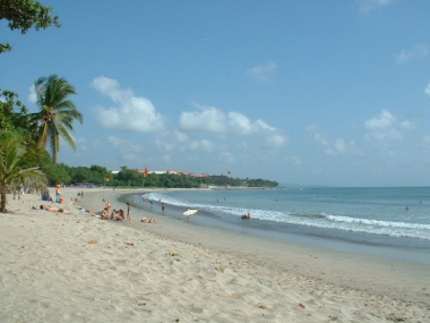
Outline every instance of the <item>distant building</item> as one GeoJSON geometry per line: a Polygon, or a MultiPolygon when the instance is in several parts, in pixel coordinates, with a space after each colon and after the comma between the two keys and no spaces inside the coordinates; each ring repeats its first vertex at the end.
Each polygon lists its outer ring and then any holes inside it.
{"type": "MultiPolygon", "coordinates": [[[[194,173],[180,170],[175,170],[153,171],[147,170],[148,174],[154,174],[161,175],[165,174],[178,175],[189,177],[200,178],[204,178],[208,177],[208,175],[203,173],[195,174],[194,173]]],[[[137,171],[140,173],[145,173],[145,169],[138,169],[137,171]]],[[[113,174],[116,174],[120,171],[112,171],[113,174]]]]}

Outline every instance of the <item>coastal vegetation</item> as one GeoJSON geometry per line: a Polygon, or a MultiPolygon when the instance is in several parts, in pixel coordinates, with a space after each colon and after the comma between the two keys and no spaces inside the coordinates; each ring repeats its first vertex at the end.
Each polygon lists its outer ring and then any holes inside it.
{"type": "Polygon", "coordinates": [[[6,198],[9,191],[19,192],[21,188],[32,188],[36,189],[45,187],[48,182],[43,169],[49,169],[56,165],[58,156],[60,137],[62,137],[76,150],[76,145],[69,131],[73,131],[73,122],[77,120],[82,123],[83,117],[69,98],[70,94],[76,93],[75,89],[65,80],[54,75],[47,78],[40,78],[35,85],[37,96],[37,100],[40,110],[35,113],[29,114],[27,109],[18,98],[17,94],[11,91],[5,90],[0,93],[0,193],[1,197],[0,212],[6,212],[6,198]],[[45,151],[48,142],[50,143],[51,156],[45,151]]]}
{"type": "Polygon", "coordinates": [[[224,175],[208,175],[197,177],[190,175],[167,173],[161,174],[151,173],[145,174],[145,172],[123,166],[120,171],[114,174],[103,166],[93,165],[89,167],[80,166],[72,167],[61,163],[56,165],[50,164],[42,169],[47,175],[49,182],[53,184],[58,183],[69,185],[103,186],[118,187],[143,188],[152,188],[156,187],[169,188],[192,188],[213,186],[220,187],[277,187],[279,184],[275,181],[260,179],[247,179],[234,178],[224,175]]]}
{"type": "Polygon", "coordinates": [[[10,191],[19,192],[22,187],[42,188],[46,187],[47,180],[46,176],[37,165],[41,163],[46,156],[45,152],[37,146],[27,147],[21,137],[15,133],[10,131],[0,131],[0,163],[1,167],[0,174],[0,194],[1,198],[0,207],[0,212],[6,212],[7,194],[10,191]]]}
{"type": "MultiPolygon", "coordinates": [[[[30,116],[27,109],[18,98],[18,94],[9,90],[0,90],[0,212],[6,212],[7,202],[7,192],[19,192],[24,188],[31,188],[36,189],[46,187],[47,178],[41,167],[49,162],[49,157],[44,148],[48,137],[53,144],[53,160],[55,165],[57,156],[59,136],[65,137],[69,143],[66,129],[73,130],[71,123],[75,120],[82,121],[82,116],[73,109],[73,105],[65,98],[72,93],[70,85],[65,81],[59,86],[50,79],[41,78],[35,85],[37,90],[38,102],[41,109],[39,113],[30,116]],[[46,132],[43,125],[48,124],[46,132]],[[46,111],[50,112],[48,117],[46,111]]],[[[52,8],[43,5],[37,1],[29,0],[0,0],[0,19],[8,22],[7,27],[11,30],[19,30],[23,35],[30,29],[45,29],[51,26],[60,26],[57,16],[52,16],[52,8]]],[[[0,53],[12,51],[11,44],[7,43],[0,43],[0,53]]]]}

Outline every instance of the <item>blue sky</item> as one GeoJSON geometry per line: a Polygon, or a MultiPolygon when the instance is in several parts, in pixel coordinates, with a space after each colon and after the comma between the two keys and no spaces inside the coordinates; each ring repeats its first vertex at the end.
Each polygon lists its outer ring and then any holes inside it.
{"type": "Polygon", "coordinates": [[[75,153],[63,142],[60,148],[59,161],[74,166],[102,165],[115,171],[122,167],[156,170],[178,169],[196,173],[225,174],[230,170],[233,177],[271,179],[283,183],[346,186],[408,186],[430,185],[430,2],[426,0],[394,0],[198,1],[78,1],[42,0],[59,15],[63,27],[29,32],[25,35],[7,29],[5,21],[0,22],[2,42],[9,41],[14,48],[12,52],[1,54],[0,88],[14,90],[31,111],[36,111],[31,85],[40,77],[55,74],[65,78],[76,88],[78,95],[71,97],[84,117],[84,125],[76,123],[74,136],[79,149],[75,153]]]}

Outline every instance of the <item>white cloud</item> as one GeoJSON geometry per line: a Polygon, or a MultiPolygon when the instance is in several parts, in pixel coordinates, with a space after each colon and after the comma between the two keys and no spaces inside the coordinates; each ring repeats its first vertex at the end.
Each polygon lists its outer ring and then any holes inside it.
{"type": "Polygon", "coordinates": [[[359,7],[360,12],[364,14],[368,14],[375,10],[380,9],[388,5],[392,4],[395,0],[357,0],[359,7]]]}
{"type": "Polygon", "coordinates": [[[232,154],[226,151],[220,153],[219,158],[222,162],[232,163],[232,164],[236,162],[236,160],[232,154]]]}
{"type": "Polygon", "coordinates": [[[337,139],[334,146],[336,149],[338,151],[342,153],[346,151],[347,147],[345,142],[343,138],[338,138],[340,139],[337,139]]]}
{"type": "Polygon", "coordinates": [[[134,144],[131,141],[122,139],[119,138],[112,135],[108,137],[108,139],[111,144],[115,149],[117,153],[114,158],[130,161],[128,160],[134,160],[137,158],[137,154],[141,152],[142,151],[141,147],[134,144]]]}
{"type": "Polygon", "coordinates": [[[428,84],[427,87],[426,86],[424,93],[425,91],[425,95],[426,93],[429,97],[430,95],[430,84],[428,84]]]}
{"type": "Polygon", "coordinates": [[[120,85],[116,80],[105,77],[99,77],[94,79],[91,85],[99,92],[109,97],[117,106],[106,108],[100,106],[95,108],[95,116],[102,125],[104,127],[109,129],[144,133],[151,132],[158,132],[165,129],[165,117],[156,112],[156,109],[148,99],[141,97],[136,97],[131,90],[122,89],[120,85]]]}
{"type": "Polygon", "coordinates": [[[316,142],[323,146],[327,146],[329,143],[329,141],[325,138],[326,137],[318,133],[315,133],[313,137],[316,142]]]}
{"type": "Polygon", "coordinates": [[[162,137],[154,140],[155,146],[157,150],[162,151],[172,152],[177,146],[177,142],[171,138],[169,137],[162,137]]]}
{"type": "Polygon", "coordinates": [[[242,141],[243,142],[237,142],[235,146],[236,148],[236,150],[246,150],[248,149],[248,145],[247,143],[242,141]]]}
{"type": "Polygon", "coordinates": [[[287,143],[287,139],[288,140],[286,136],[278,135],[272,135],[274,136],[269,136],[265,138],[264,148],[270,149],[274,149],[279,148],[283,146],[287,143]]]}
{"type": "Polygon", "coordinates": [[[274,62],[270,62],[265,65],[261,65],[247,70],[247,74],[250,78],[250,79],[259,83],[262,83],[269,82],[274,73],[278,66],[274,62]]]}
{"type": "Polygon", "coordinates": [[[201,131],[206,131],[218,133],[223,133],[227,131],[226,124],[226,118],[225,114],[221,111],[213,107],[195,105],[201,111],[187,112],[182,112],[179,121],[179,127],[181,130],[194,131],[200,132],[201,131]]]}
{"type": "Polygon", "coordinates": [[[310,141],[316,143],[316,145],[320,147],[326,154],[331,155],[349,154],[358,155],[363,155],[362,151],[356,147],[356,143],[353,141],[346,142],[343,138],[332,139],[328,136],[324,134],[318,132],[320,127],[314,124],[307,127],[306,130],[307,132],[312,133],[312,137],[310,137],[310,141]]]}
{"type": "Polygon", "coordinates": [[[281,133],[282,131],[267,124],[267,123],[260,119],[253,121],[241,113],[235,112],[224,113],[224,112],[214,107],[195,105],[200,111],[182,112],[179,121],[179,129],[182,131],[190,131],[202,133],[214,133],[220,135],[258,136],[262,137],[264,142],[264,147],[269,148],[279,148],[287,143],[287,137],[281,133]]]}
{"type": "Polygon", "coordinates": [[[429,48],[428,45],[424,44],[417,44],[408,50],[403,50],[398,54],[395,55],[395,59],[397,63],[402,64],[400,63],[405,63],[413,59],[415,59],[422,58],[427,56],[429,52],[429,48]]]}
{"type": "Polygon", "coordinates": [[[245,116],[243,114],[235,112],[229,112],[228,115],[228,121],[230,129],[233,129],[239,133],[243,134],[244,135],[248,135],[252,133],[253,132],[252,125],[251,121],[245,116]]]}
{"type": "Polygon", "coordinates": [[[414,121],[408,120],[406,120],[400,123],[400,128],[407,130],[412,130],[416,128],[416,123],[414,121]]]}
{"type": "Polygon", "coordinates": [[[215,145],[212,141],[205,139],[190,139],[187,135],[182,132],[176,130],[170,133],[163,133],[158,135],[154,142],[156,147],[160,151],[164,151],[168,152],[179,151],[183,152],[186,151],[196,151],[211,152],[215,150],[215,145]]]}
{"type": "Polygon", "coordinates": [[[176,141],[181,143],[183,142],[187,142],[189,139],[187,135],[179,131],[175,130],[175,135],[176,141]]]}
{"type": "Polygon", "coordinates": [[[186,112],[182,112],[179,121],[179,127],[181,130],[201,132],[226,133],[234,133],[242,135],[251,135],[266,132],[274,132],[278,130],[259,119],[253,122],[243,114],[236,112],[230,112],[226,114],[222,111],[214,107],[207,106],[203,106],[195,104],[195,107],[201,111],[186,112]]]}
{"type": "Polygon", "coordinates": [[[378,117],[375,117],[369,120],[365,121],[365,128],[371,131],[378,130],[385,130],[393,127],[396,122],[395,118],[389,111],[384,109],[378,117]]]}
{"type": "Polygon", "coordinates": [[[82,137],[77,137],[79,138],[75,138],[75,142],[80,151],[87,151],[89,150],[88,145],[88,140],[86,138],[82,137]]]}
{"type": "Polygon", "coordinates": [[[259,119],[255,121],[255,126],[257,129],[261,129],[261,131],[273,132],[276,131],[276,128],[270,126],[266,123],[260,119],[259,119]]]}
{"type": "Polygon", "coordinates": [[[214,151],[215,146],[213,142],[212,142],[208,140],[205,139],[201,140],[195,140],[190,143],[190,150],[195,151],[199,151],[210,152],[214,151]]]}
{"type": "Polygon", "coordinates": [[[411,130],[415,128],[415,122],[410,120],[406,120],[402,122],[398,125],[396,119],[389,111],[384,109],[379,116],[373,118],[365,121],[364,126],[366,130],[365,137],[367,139],[371,139],[376,140],[382,142],[393,140],[399,140],[403,139],[403,136],[401,130],[411,130]]]}
{"type": "Polygon", "coordinates": [[[37,97],[35,87],[33,84],[29,89],[30,93],[28,96],[28,101],[31,103],[36,103],[37,101],[37,97]]]}

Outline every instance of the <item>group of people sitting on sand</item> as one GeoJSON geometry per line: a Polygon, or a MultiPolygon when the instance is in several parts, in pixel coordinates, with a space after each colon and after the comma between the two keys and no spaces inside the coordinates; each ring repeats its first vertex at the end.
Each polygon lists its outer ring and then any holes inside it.
{"type": "MultiPolygon", "coordinates": [[[[125,211],[121,209],[117,210],[114,209],[110,215],[106,207],[100,214],[101,219],[104,220],[108,219],[116,221],[120,221],[122,222],[125,218],[125,211]]],[[[144,216],[141,220],[141,222],[146,223],[156,223],[156,218],[154,217],[148,219],[145,217],[144,216]]]]}
{"type": "MultiPolygon", "coordinates": [[[[107,219],[116,221],[120,221],[122,222],[127,217],[129,223],[131,220],[131,206],[129,202],[125,203],[127,204],[127,216],[123,209],[116,210],[114,209],[111,213],[110,211],[111,205],[109,201],[104,199],[103,198],[103,203],[104,201],[106,205],[105,207],[100,214],[95,214],[92,212],[95,215],[99,216],[103,220],[107,220],[107,219]]],[[[144,216],[141,220],[141,222],[146,223],[156,223],[156,218],[154,217],[148,219],[144,216]]]]}
{"type": "MultiPolygon", "coordinates": [[[[101,212],[92,211],[88,211],[84,209],[79,209],[90,213],[94,216],[96,216],[103,220],[111,220],[118,221],[122,222],[127,217],[129,223],[131,220],[131,206],[127,201],[127,215],[124,209],[120,209],[118,210],[114,209],[110,213],[111,206],[110,202],[104,199],[103,200],[106,205],[101,212]]],[[[58,207],[41,204],[39,209],[53,212],[67,214],[73,214],[73,213],[63,208],[58,208],[58,207]]],[[[156,218],[154,217],[149,218],[143,217],[140,222],[147,223],[156,223],[156,218]]],[[[34,206],[33,209],[37,209],[34,206]]]]}
{"type": "Polygon", "coordinates": [[[104,208],[101,213],[100,216],[101,219],[104,220],[108,219],[116,221],[123,221],[125,218],[125,211],[121,209],[117,210],[113,209],[113,210],[110,214],[107,208],[104,208]]]}

